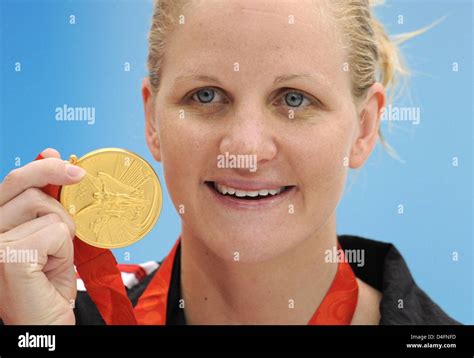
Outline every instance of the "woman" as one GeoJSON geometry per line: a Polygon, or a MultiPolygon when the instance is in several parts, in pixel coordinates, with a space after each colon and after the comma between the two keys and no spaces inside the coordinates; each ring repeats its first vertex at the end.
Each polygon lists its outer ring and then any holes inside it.
{"type": "MultiPolygon", "coordinates": [[[[351,236],[338,237],[336,233],[336,208],[342,194],[348,168],[360,168],[368,158],[379,136],[381,112],[386,103],[386,88],[393,86],[395,75],[401,70],[396,49],[372,14],[368,1],[263,1],[235,0],[222,2],[160,0],[156,1],[149,41],[149,76],[143,82],[147,145],[155,159],[162,162],[168,191],[182,219],[182,235],[161,267],[127,292],[133,303],[139,301],[135,313],[140,324],[456,324],[417,287],[397,250],[391,245],[351,236]],[[246,158],[243,165],[222,164],[222,156],[246,158]],[[348,251],[365,260],[346,262],[348,251]]],[[[10,173],[1,185],[1,244],[40,249],[56,258],[40,261],[40,268],[0,265],[0,313],[5,323],[51,324],[102,323],[101,315],[85,291],[78,294],[74,311],[70,303],[75,296],[72,238],[75,230],[72,220],[62,206],[38,189],[47,184],[64,185],[79,182],[84,173],[60,160],[57,152],[50,149],[42,153],[48,159],[31,163],[10,173]],[[25,303],[33,291],[35,299],[25,303]]]]}

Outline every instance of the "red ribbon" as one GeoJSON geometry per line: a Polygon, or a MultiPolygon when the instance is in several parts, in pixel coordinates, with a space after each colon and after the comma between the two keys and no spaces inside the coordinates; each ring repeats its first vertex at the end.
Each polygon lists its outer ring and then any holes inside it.
{"type": "MultiPolygon", "coordinates": [[[[307,325],[349,325],[352,320],[358,300],[358,286],[356,278],[350,266],[346,260],[339,262],[335,277],[328,291],[307,325]]],[[[139,324],[144,325],[166,325],[167,300],[170,284],[172,268],[175,256],[180,239],[178,239],[171,251],[161,265],[160,269],[151,281],[144,293],[139,300],[135,312],[139,324]]],[[[339,244],[337,249],[342,249],[339,244]]]]}
{"type": "MultiPolygon", "coordinates": [[[[329,289],[320,305],[307,325],[350,325],[357,305],[358,297],[358,284],[355,276],[348,262],[344,259],[343,261],[338,263],[337,273],[329,289]]],[[[341,246],[338,243],[338,250],[342,250],[341,246]]]]}

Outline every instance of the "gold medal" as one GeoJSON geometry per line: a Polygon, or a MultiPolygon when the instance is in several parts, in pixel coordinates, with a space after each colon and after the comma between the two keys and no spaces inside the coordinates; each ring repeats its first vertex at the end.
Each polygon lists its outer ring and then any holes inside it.
{"type": "Polygon", "coordinates": [[[60,201],[73,217],[76,225],[76,236],[83,241],[93,246],[103,248],[118,248],[130,245],[142,239],[155,225],[160,214],[162,205],[162,191],[159,179],[151,166],[141,157],[129,151],[116,148],[105,148],[90,152],[79,159],[73,154],[70,158],[70,162],[86,170],[86,175],[78,184],[62,186],[60,197],[60,201]]]}

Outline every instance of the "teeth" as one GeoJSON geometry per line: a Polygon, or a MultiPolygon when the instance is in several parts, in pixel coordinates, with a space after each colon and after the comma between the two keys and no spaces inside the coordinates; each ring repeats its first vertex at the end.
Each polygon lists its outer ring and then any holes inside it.
{"type": "Polygon", "coordinates": [[[214,186],[218,192],[224,195],[227,194],[234,195],[238,197],[255,197],[260,196],[264,197],[269,195],[267,194],[269,194],[273,196],[278,194],[282,191],[284,187],[281,187],[277,189],[261,189],[257,191],[246,191],[240,190],[223,185],[215,183],[214,182],[214,186]]]}
{"type": "Polygon", "coordinates": [[[276,190],[271,190],[270,188],[269,193],[269,194],[274,195],[279,194],[281,190],[281,188],[276,190]]]}
{"type": "Polygon", "coordinates": [[[246,192],[244,191],[236,190],[235,195],[238,197],[244,197],[246,196],[246,192]]]}

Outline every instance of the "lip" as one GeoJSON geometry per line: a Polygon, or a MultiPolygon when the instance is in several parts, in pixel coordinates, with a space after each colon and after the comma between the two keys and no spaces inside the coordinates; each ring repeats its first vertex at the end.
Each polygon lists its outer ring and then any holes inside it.
{"type": "Polygon", "coordinates": [[[233,196],[220,194],[208,184],[209,180],[203,183],[205,190],[207,190],[218,204],[229,208],[243,210],[250,210],[269,209],[279,205],[290,197],[296,191],[296,186],[281,185],[277,185],[269,183],[253,182],[223,181],[216,181],[217,183],[235,188],[236,189],[252,191],[263,189],[277,189],[283,186],[287,186],[288,188],[279,194],[274,196],[270,195],[266,197],[257,200],[239,199],[233,196]]]}
{"type": "Polygon", "coordinates": [[[287,186],[293,186],[286,183],[279,183],[275,181],[247,181],[235,179],[218,179],[214,180],[205,181],[207,182],[211,181],[216,183],[222,185],[236,189],[246,191],[256,191],[264,189],[272,189],[276,190],[282,187],[287,186]]]}

